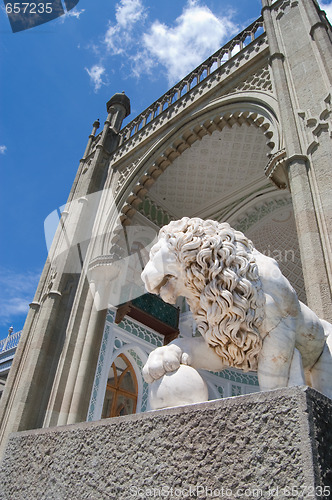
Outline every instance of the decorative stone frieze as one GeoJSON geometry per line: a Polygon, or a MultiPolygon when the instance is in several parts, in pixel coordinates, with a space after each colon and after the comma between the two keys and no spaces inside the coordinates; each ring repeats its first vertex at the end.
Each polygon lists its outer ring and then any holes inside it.
{"type": "Polygon", "coordinates": [[[298,0],[285,0],[280,2],[276,2],[272,7],[276,15],[277,20],[281,19],[291,8],[298,6],[299,2],[298,0]]]}
{"type": "Polygon", "coordinates": [[[232,92],[251,91],[262,91],[267,92],[272,94],[273,92],[272,82],[270,70],[269,66],[265,65],[264,67],[258,70],[243,81],[232,90],[232,92]]]}
{"type": "Polygon", "coordinates": [[[322,112],[315,116],[311,116],[310,112],[300,111],[297,113],[302,120],[302,126],[305,136],[306,140],[307,154],[311,154],[319,145],[320,141],[319,137],[323,131],[329,131],[330,137],[332,137],[332,121],[331,117],[332,107],[331,98],[332,90],[324,100],[321,104],[322,112]]]}
{"type": "Polygon", "coordinates": [[[236,219],[232,220],[232,225],[238,230],[245,233],[253,226],[260,221],[269,214],[273,213],[276,210],[283,207],[291,206],[292,202],[291,198],[289,194],[284,194],[279,197],[275,199],[266,201],[260,204],[259,206],[255,205],[247,209],[245,215],[236,219]]]}
{"type": "Polygon", "coordinates": [[[114,192],[115,196],[117,196],[123,186],[125,185],[131,174],[135,169],[135,168],[140,160],[140,158],[137,159],[137,160],[125,166],[118,171],[118,175],[116,181],[116,186],[114,192]]]}
{"type": "Polygon", "coordinates": [[[286,163],[286,149],[282,149],[272,155],[267,165],[264,170],[266,176],[270,179],[272,183],[280,189],[286,189],[289,184],[286,163]]]}
{"type": "Polygon", "coordinates": [[[139,207],[138,211],[152,222],[158,226],[162,227],[170,222],[174,218],[151,199],[147,195],[143,202],[139,207]]]}

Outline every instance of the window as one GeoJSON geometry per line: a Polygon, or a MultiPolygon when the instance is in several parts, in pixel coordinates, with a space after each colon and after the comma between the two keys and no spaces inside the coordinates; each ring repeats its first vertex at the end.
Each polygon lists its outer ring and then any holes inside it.
{"type": "Polygon", "coordinates": [[[112,364],[110,368],[106,389],[102,413],[102,418],[121,416],[135,413],[137,401],[137,381],[133,367],[127,358],[124,354],[120,354],[112,364]]]}

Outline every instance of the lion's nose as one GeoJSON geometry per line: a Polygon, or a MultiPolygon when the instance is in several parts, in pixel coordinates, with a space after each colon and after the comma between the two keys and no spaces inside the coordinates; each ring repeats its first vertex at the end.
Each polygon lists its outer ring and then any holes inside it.
{"type": "Polygon", "coordinates": [[[151,293],[151,292],[153,288],[153,284],[156,280],[157,272],[155,268],[151,262],[148,262],[141,274],[141,278],[143,281],[147,290],[151,293]]]}
{"type": "Polygon", "coordinates": [[[159,293],[160,286],[164,277],[163,273],[161,273],[158,270],[150,260],[148,263],[141,274],[141,277],[143,281],[148,292],[153,293],[159,293]]]}
{"type": "Polygon", "coordinates": [[[147,265],[143,270],[141,274],[141,278],[145,285],[146,285],[146,280],[147,274],[146,269],[147,265]]]}

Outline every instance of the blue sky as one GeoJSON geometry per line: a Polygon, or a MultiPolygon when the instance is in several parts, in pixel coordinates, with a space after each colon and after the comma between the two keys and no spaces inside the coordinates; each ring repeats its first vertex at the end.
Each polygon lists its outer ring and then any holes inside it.
{"type": "MultiPolygon", "coordinates": [[[[131,120],[160,96],[171,86],[260,15],[261,0],[167,0],[80,0],[76,8],[60,18],[35,28],[13,34],[2,3],[0,11],[1,88],[0,155],[1,188],[0,197],[1,222],[0,273],[0,339],[6,336],[10,325],[16,331],[22,328],[47,255],[44,233],[44,220],[54,210],[65,203],[94,121],[99,117],[102,125],[106,117],[106,103],[114,93],[125,91],[131,101],[131,114],[126,121],[131,120]]],[[[332,17],[332,2],[323,6],[332,17]]]]}

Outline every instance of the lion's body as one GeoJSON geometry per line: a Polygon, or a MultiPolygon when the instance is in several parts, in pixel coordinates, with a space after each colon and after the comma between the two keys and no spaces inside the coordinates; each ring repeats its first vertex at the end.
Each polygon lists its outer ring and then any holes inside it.
{"type": "MultiPolygon", "coordinates": [[[[282,274],[276,261],[258,252],[243,234],[230,228],[229,224],[185,218],[180,221],[172,222],[160,231],[158,243],[152,248],[149,261],[142,275],[149,292],[160,294],[165,301],[174,303],[178,296],[185,296],[202,335],[208,347],[203,354],[201,345],[200,350],[205,361],[200,363],[199,349],[179,341],[174,342],[181,347],[182,358],[195,367],[207,368],[210,360],[217,365],[220,358],[220,368],[229,366],[247,370],[257,370],[261,389],[265,390],[295,384],[306,383],[332,397],[332,358],[329,346],[332,342],[332,325],[320,319],[306,306],[299,301],[295,292],[288,281],[282,274]]],[[[156,369],[154,377],[154,367],[158,365],[157,361],[148,362],[145,371],[150,382],[178,364],[167,361],[167,347],[162,355],[165,370],[156,369]]]]}

